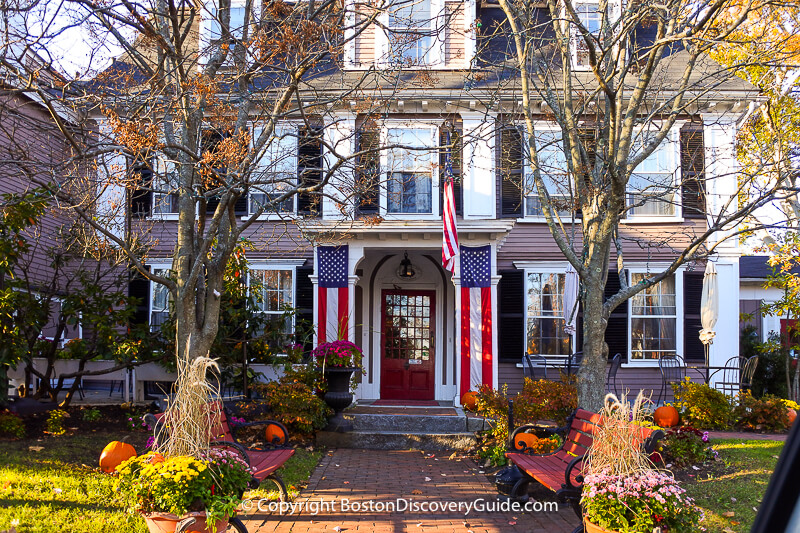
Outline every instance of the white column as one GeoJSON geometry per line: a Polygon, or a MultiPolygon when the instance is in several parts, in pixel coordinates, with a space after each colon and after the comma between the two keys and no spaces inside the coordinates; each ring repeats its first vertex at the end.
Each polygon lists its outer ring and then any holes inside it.
{"type": "MultiPolygon", "coordinates": [[[[714,115],[704,116],[705,174],[705,180],[707,200],[706,209],[712,220],[721,214],[729,215],[737,210],[738,164],[736,159],[735,148],[736,125],[732,117],[714,115]]],[[[738,239],[733,238],[718,246],[717,251],[725,253],[722,249],[727,249],[731,251],[738,249],[738,239]]],[[[730,236],[731,231],[725,231],[712,235],[709,239],[709,244],[714,244],[730,236]]]]}
{"type": "MultiPolygon", "coordinates": [[[[341,158],[348,158],[353,154],[355,139],[355,119],[352,115],[336,114],[332,124],[326,126],[324,130],[325,140],[334,150],[325,149],[323,157],[324,172],[327,172],[338,164],[341,158]]],[[[324,189],[325,196],[322,201],[322,209],[323,219],[342,219],[340,205],[345,203],[352,204],[353,178],[353,162],[340,167],[331,177],[324,189]]],[[[348,205],[348,209],[352,209],[352,205],[348,205]]]]}
{"type": "MultiPolygon", "coordinates": [[[[717,275],[719,312],[715,330],[715,336],[709,351],[709,366],[724,366],[728,359],[739,355],[739,254],[720,254],[718,258],[714,258],[717,275]]],[[[721,372],[711,378],[711,385],[722,378],[721,372]]]]}
{"type": "Polygon", "coordinates": [[[461,369],[462,365],[461,348],[462,343],[461,324],[461,295],[460,272],[460,262],[456,260],[456,270],[451,279],[454,286],[454,294],[455,322],[454,326],[455,332],[455,352],[454,356],[455,376],[455,385],[454,406],[460,406],[461,392],[461,369]]]}
{"type": "Polygon", "coordinates": [[[464,213],[464,219],[496,219],[496,188],[494,159],[495,143],[494,116],[481,113],[462,113],[463,129],[463,171],[462,182],[464,213]]]}

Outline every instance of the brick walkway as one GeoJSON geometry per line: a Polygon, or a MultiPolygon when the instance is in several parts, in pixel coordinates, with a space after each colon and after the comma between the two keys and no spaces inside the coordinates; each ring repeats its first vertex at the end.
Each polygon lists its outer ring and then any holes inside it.
{"type": "MultiPolygon", "coordinates": [[[[488,505],[496,505],[496,490],[472,460],[458,458],[450,459],[447,453],[432,455],[416,451],[389,451],[338,449],[328,452],[312,475],[308,487],[293,503],[308,507],[292,514],[264,509],[242,517],[250,533],[280,532],[285,533],[364,531],[381,533],[426,532],[490,533],[512,531],[541,531],[549,533],[570,533],[579,522],[569,506],[561,506],[559,510],[519,512],[477,512],[473,509],[466,517],[462,511],[438,510],[434,512],[381,510],[378,506],[405,502],[416,504],[443,504],[451,502],[466,504],[481,499],[488,505]],[[314,517],[310,514],[310,505],[317,505],[319,513],[314,517]],[[360,504],[366,508],[358,512],[352,508],[360,504]],[[321,501],[327,503],[327,508],[319,507],[321,501]],[[350,506],[349,511],[341,508],[346,505],[350,506]]],[[[551,493],[543,493],[541,502],[556,502],[551,493]]]]}

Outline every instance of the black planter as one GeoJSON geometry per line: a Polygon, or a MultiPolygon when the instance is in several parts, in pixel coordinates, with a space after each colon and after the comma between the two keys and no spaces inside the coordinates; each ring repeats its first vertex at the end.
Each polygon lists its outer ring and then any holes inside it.
{"type": "Polygon", "coordinates": [[[327,391],[324,396],[324,401],[336,412],[329,420],[328,426],[324,430],[341,432],[352,431],[353,427],[351,423],[343,417],[342,411],[351,405],[353,400],[353,396],[350,391],[350,385],[352,374],[356,369],[352,367],[327,367],[324,372],[324,378],[327,384],[327,391]]]}

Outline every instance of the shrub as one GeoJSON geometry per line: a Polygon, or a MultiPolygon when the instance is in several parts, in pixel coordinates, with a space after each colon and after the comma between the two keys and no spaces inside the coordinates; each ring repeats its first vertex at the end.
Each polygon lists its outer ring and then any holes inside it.
{"type": "Polygon", "coordinates": [[[708,433],[696,429],[688,426],[671,429],[667,432],[660,451],[663,457],[665,463],[671,463],[677,468],[703,462],[710,459],[714,458],[715,453],[708,443],[709,441],[708,433]]]}
{"type": "Polygon", "coordinates": [[[23,420],[17,415],[8,411],[0,412],[0,437],[19,439],[25,438],[26,430],[23,420]]]}
{"type": "Polygon", "coordinates": [[[95,408],[89,408],[91,409],[86,409],[82,411],[82,420],[89,422],[95,422],[101,419],[101,413],[99,409],[95,408]]]}
{"type": "Polygon", "coordinates": [[[767,395],[759,399],[752,396],[748,390],[739,394],[740,403],[734,408],[734,415],[739,426],[746,429],[769,431],[783,431],[789,427],[789,418],[786,405],[783,400],[775,396],[767,395]]]}
{"type": "Polygon", "coordinates": [[[705,384],[693,383],[687,376],[683,381],[672,384],[675,400],[673,404],[681,414],[681,419],[688,425],[702,429],[724,429],[729,427],[732,413],[732,409],[729,400],[723,393],[712,388],[705,384]]]}
{"type": "Polygon", "coordinates": [[[306,384],[299,382],[285,382],[281,380],[257,386],[266,402],[274,419],[283,423],[291,431],[303,434],[309,434],[316,430],[323,428],[327,423],[327,418],[333,412],[306,384]]]}
{"type": "Polygon", "coordinates": [[[69,417],[67,411],[56,409],[49,413],[49,415],[45,425],[45,432],[57,436],[62,435],[66,433],[66,429],[64,426],[64,419],[69,417]]]}
{"type": "Polygon", "coordinates": [[[745,356],[759,355],[759,361],[753,377],[752,389],[754,397],[760,397],[766,394],[771,394],[783,397],[787,396],[786,360],[788,356],[787,350],[783,345],[779,335],[772,333],[765,343],[756,343],[751,350],[748,346],[746,351],[742,352],[745,356]]]}

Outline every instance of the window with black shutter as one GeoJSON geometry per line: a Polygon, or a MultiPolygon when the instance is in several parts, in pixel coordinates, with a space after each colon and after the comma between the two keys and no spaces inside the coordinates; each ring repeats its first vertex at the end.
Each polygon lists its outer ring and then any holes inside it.
{"type": "Polygon", "coordinates": [[[134,270],[129,274],[128,291],[128,297],[136,299],[136,305],[135,310],[131,318],[131,324],[148,324],[149,322],[151,293],[150,295],[150,281],[138,272],[134,270]]]}
{"type": "Polygon", "coordinates": [[[380,201],[380,154],[379,150],[380,144],[380,136],[378,129],[365,128],[357,131],[357,151],[366,153],[359,156],[356,162],[355,183],[356,203],[357,213],[361,215],[374,215],[379,213],[380,201]]]}
{"type": "Polygon", "coordinates": [[[313,274],[313,268],[309,267],[299,267],[296,269],[295,292],[295,308],[296,312],[295,329],[295,337],[298,342],[304,344],[304,352],[309,352],[313,347],[314,338],[313,331],[313,285],[309,276],[313,274]]]}
{"type": "Polygon", "coordinates": [[[703,344],[699,339],[699,333],[702,328],[701,315],[701,305],[703,280],[704,272],[685,272],[683,276],[684,328],[684,358],[686,361],[699,362],[705,362],[705,352],[703,344]]]}
{"type": "Polygon", "coordinates": [[[497,287],[498,309],[498,360],[518,363],[521,362],[525,347],[524,331],[525,313],[524,270],[505,270],[499,272],[501,277],[497,287]]]}
{"type": "MultiPolygon", "coordinates": [[[[320,184],[322,180],[322,128],[300,127],[298,141],[298,183],[300,187],[312,187],[320,184]]],[[[321,192],[314,193],[299,193],[297,199],[298,213],[307,216],[319,216],[321,212],[320,207],[321,192]]]]}
{"type": "Polygon", "coordinates": [[[680,134],[680,146],[683,216],[687,218],[701,218],[705,216],[706,209],[705,196],[705,151],[702,124],[690,123],[681,128],[680,134]]]}
{"type": "Polygon", "coordinates": [[[152,206],[153,194],[152,190],[153,178],[153,172],[151,167],[146,163],[141,161],[132,165],[130,172],[133,178],[134,188],[130,191],[131,211],[131,216],[138,218],[147,217],[152,214],[152,206]]]}
{"type": "MultiPolygon", "coordinates": [[[[463,216],[462,169],[462,154],[463,144],[462,131],[457,129],[451,129],[441,128],[440,133],[440,146],[446,146],[453,145],[450,149],[451,164],[453,177],[453,190],[456,215],[463,216]]],[[[440,151],[440,158],[439,162],[440,166],[440,193],[439,210],[441,216],[443,209],[444,201],[443,197],[444,193],[444,183],[446,163],[447,148],[440,151]]]]}
{"type": "MultiPolygon", "coordinates": [[[[202,135],[203,151],[213,153],[217,151],[219,143],[224,139],[226,135],[216,130],[205,130],[202,135]]],[[[213,167],[213,174],[208,178],[208,182],[204,185],[208,189],[213,189],[224,187],[228,172],[226,166],[220,162],[213,167]]],[[[236,215],[244,216],[248,214],[248,195],[246,190],[237,199],[234,205],[234,211],[236,215]]],[[[213,215],[219,205],[220,200],[220,196],[215,196],[207,199],[206,209],[206,213],[213,215]]]]}
{"type": "Polygon", "coordinates": [[[524,156],[523,139],[522,131],[516,126],[505,126],[500,131],[500,150],[498,154],[499,183],[500,193],[500,217],[521,217],[523,213],[522,205],[523,201],[524,156]]]}
{"type": "MultiPolygon", "coordinates": [[[[604,339],[609,349],[609,359],[613,357],[616,353],[621,353],[624,361],[628,361],[628,347],[630,335],[628,331],[628,300],[618,306],[611,314],[608,321],[604,339]]],[[[619,292],[621,288],[619,273],[615,271],[609,271],[604,291],[604,300],[607,300],[619,292]]]]}

